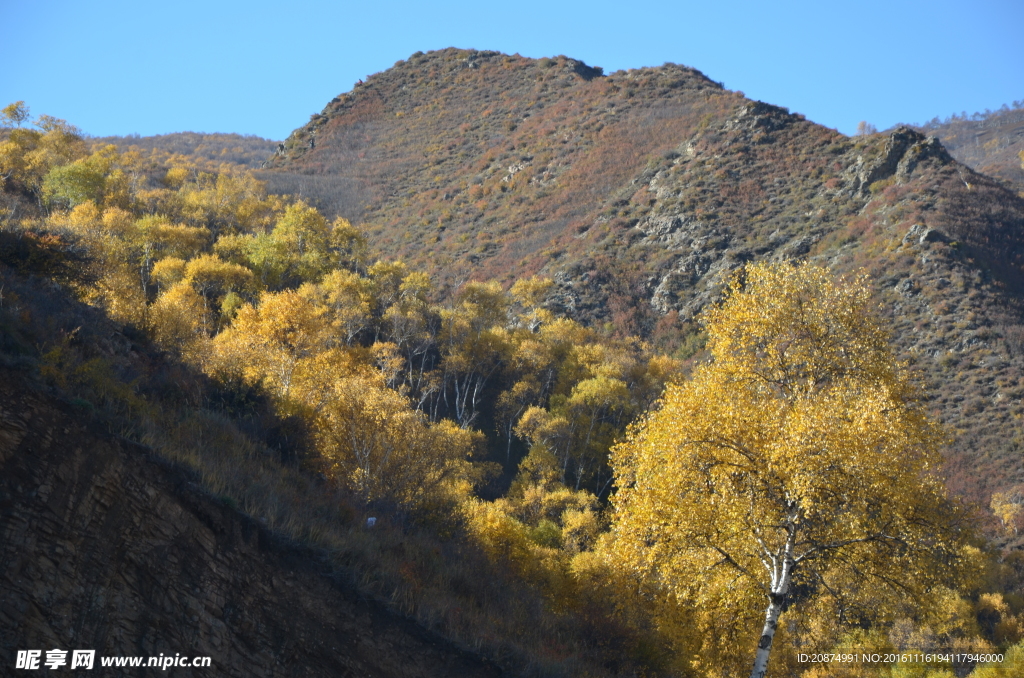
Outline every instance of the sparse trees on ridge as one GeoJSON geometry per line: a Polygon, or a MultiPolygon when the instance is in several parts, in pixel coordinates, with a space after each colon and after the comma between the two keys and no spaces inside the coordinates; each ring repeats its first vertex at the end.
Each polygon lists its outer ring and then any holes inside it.
{"type": "Polygon", "coordinates": [[[866,121],[860,121],[857,126],[856,134],[860,136],[873,134],[877,134],[878,130],[876,126],[866,121]]]}

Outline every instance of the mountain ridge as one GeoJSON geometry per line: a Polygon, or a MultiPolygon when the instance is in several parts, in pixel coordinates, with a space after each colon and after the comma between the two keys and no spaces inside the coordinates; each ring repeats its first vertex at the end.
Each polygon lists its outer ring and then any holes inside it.
{"type": "Polygon", "coordinates": [[[940,142],[906,126],[886,133],[849,138],[778,106],[745,99],[695,70],[673,64],[585,78],[576,73],[582,63],[564,57],[536,60],[452,48],[410,58],[338,97],[290,136],[261,176],[273,187],[302,185],[309,200],[361,223],[379,256],[401,258],[454,287],[468,279],[502,278],[542,273],[557,283],[548,305],[613,333],[640,334],[668,348],[697,342],[699,310],[718,299],[723,283],[745,262],[768,257],[823,261],[841,274],[865,267],[877,280],[879,299],[893,319],[897,344],[925,376],[937,414],[959,433],[949,453],[954,487],[984,505],[993,489],[1024,484],[1020,447],[1024,363],[1016,346],[1024,287],[1024,200],[1000,182],[956,162],[940,142]],[[980,484],[960,478],[977,460],[996,458],[980,484]],[[990,367],[982,384],[973,372],[979,360],[990,367]]]}
{"type": "Polygon", "coordinates": [[[1019,193],[1024,192],[1024,138],[1024,100],[1013,102],[1013,108],[1005,105],[997,111],[989,111],[968,116],[964,114],[940,120],[936,118],[926,124],[913,126],[920,131],[938,137],[957,160],[981,172],[1005,181],[1011,188],[1019,193]]]}

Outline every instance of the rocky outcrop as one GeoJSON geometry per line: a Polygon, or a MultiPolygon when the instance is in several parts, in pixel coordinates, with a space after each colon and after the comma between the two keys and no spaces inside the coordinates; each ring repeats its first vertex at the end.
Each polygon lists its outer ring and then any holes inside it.
{"type": "Polygon", "coordinates": [[[758,101],[750,101],[740,108],[736,115],[726,121],[723,126],[726,131],[737,130],[755,131],[760,130],[767,132],[781,130],[795,120],[802,119],[802,117],[793,115],[785,108],[758,101]]]}
{"type": "MultiPolygon", "coordinates": [[[[328,571],[316,552],[280,540],[267,529],[200,491],[186,472],[152,455],[146,448],[115,438],[82,418],[73,407],[31,388],[23,375],[0,368],[0,601],[0,675],[13,674],[18,649],[95,649],[98,656],[211,656],[212,668],[194,669],[195,676],[382,676],[497,676],[500,671],[359,595],[328,571]]],[[[171,668],[166,675],[187,677],[193,669],[171,668]]],[[[119,675],[109,668],[101,675],[119,675]]]]}
{"type": "Polygon", "coordinates": [[[901,181],[906,180],[920,162],[929,158],[935,158],[943,162],[952,162],[952,159],[939,141],[934,137],[928,137],[908,127],[899,127],[889,135],[881,155],[867,162],[862,156],[851,170],[852,175],[853,191],[863,196],[869,195],[871,184],[894,176],[901,181]]]}

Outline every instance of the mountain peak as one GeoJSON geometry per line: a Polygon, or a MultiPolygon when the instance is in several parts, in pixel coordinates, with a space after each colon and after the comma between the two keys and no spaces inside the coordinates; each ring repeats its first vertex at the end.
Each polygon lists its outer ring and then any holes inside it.
{"type": "MultiPolygon", "coordinates": [[[[706,305],[716,302],[727,279],[744,263],[765,258],[815,259],[841,272],[864,267],[875,275],[907,354],[926,355],[925,369],[939,385],[969,380],[957,368],[970,360],[938,362],[949,352],[990,351],[1008,364],[1024,360],[995,327],[1019,327],[1024,278],[1018,253],[1024,251],[1024,201],[997,182],[955,162],[938,140],[906,126],[881,134],[848,137],[779,106],[747,99],[688,67],[671,64],[607,74],[569,57],[531,59],[515,55],[452,48],[410,57],[341,95],[290,137],[264,176],[277,191],[301,193],[324,209],[360,223],[381,257],[400,258],[454,287],[467,279],[511,280],[540,272],[557,283],[551,304],[566,313],[614,333],[642,335],[668,346],[678,345],[706,305]],[[992,338],[965,345],[950,328],[983,320],[992,338]]],[[[970,386],[940,386],[940,406],[949,422],[973,430],[956,404],[967,398],[983,398],[970,386]]],[[[970,421],[996,421],[1016,407],[1003,397],[970,421]]],[[[971,456],[984,445],[1005,447],[979,430],[974,439],[959,446],[957,454],[971,456]]]]}

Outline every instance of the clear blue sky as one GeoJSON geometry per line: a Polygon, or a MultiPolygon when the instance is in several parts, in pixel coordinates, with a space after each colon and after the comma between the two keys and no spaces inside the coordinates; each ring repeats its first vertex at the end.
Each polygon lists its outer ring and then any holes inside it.
{"type": "Polygon", "coordinates": [[[177,131],[236,132],[281,139],[360,78],[388,67],[412,53],[451,46],[497,50],[536,58],[564,54],[611,71],[674,62],[689,65],[747,96],[783,106],[848,134],[864,119],[883,129],[898,122],[918,122],[960,111],[981,111],[1024,98],[1024,0],[797,2],[677,1],[627,6],[626,2],[545,0],[431,2],[225,1],[129,2],[121,0],[0,0],[0,105],[25,99],[35,115],[44,113],[67,119],[91,135],[168,133],[177,131]]]}

